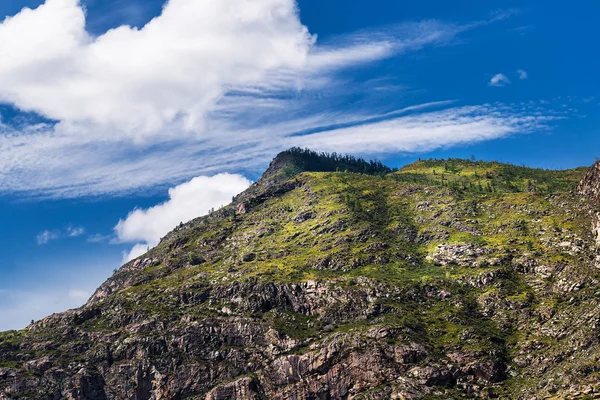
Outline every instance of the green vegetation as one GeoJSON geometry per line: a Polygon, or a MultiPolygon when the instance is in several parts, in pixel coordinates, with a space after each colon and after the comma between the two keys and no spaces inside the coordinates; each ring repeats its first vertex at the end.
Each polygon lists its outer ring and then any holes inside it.
{"type": "Polygon", "coordinates": [[[546,194],[558,192],[568,192],[574,190],[587,168],[581,168],[563,171],[538,169],[495,162],[471,161],[460,159],[448,159],[446,160],[422,160],[403,168],[392,177],[398,181],[411,182],[429,185],[440,185],[463,191],[478,193],[532,192],[546,194]]]}
{"type": "MultiPolygon", "coordinates": [[[[551,171],[502,164],[451,159],[420,161],[395,172],[381,164],[345,156],[292,149],[279,155],[264,178],[246,193],[236,197],[232,205],[181,226],[142,258],[152,261],[138,268],[118,271],[112,281],[117,290],[94,307],[103,310],[78,323],[78,328],[94,334],[115,333],[117,337],[129,338],[133,330],[123,328],[135,321],[148,336],[159,335],[155,330],[178,327],[182,329],[207,320],[213,325],[239,318],[251,326],[266,327],[296,344],[285,352],[298,354],[336,334],[351,332],[365,336],[371,328],[384,327],[392,332],[384,339],[389,345],[415,342],[427,348],[430,362],[447,361],[457,352],[479,360],[509,364],[530,346],[540,346],[530,354],[560,356],[565,340],[539,327],[555,315],[564,316],[564,322],[593,309],[582,294],[569,294],[560,286],[600,278],[599,272],[581,250],[592,247],[589,231],[589,205],[573,192],[585,170],[551,171]],[[296,295],[311,291],[327,298],[312,298],[300,307],[290,305],[296,295]]],[[[498,392],[512,399],[523,387],[537,384],[536,376],[510,375],[498,392]]],[[[24,333],[0,333],[0,352],[15,352],[24,333]]],[[[576,365],[577,374],[597,379],[600,371],[582,358],[576,365]]],[[[35,332],[40,338],[59,334],[51,327],[35,332]]],[[[463,398],[458,389],[449,396],[432,394],[432,398],[463,398]]],[[[1,361],[0,367],[17,368],[15,361],[1,361]]],[[[558,376],[564,372],[559,367],[546,373],[558,376]]],[[[228,343],[221,350],[241,350],[228,343]]],[[[61,342],[57,354],[70,344],[61,342]]]]}
{"type": "Polygon", "coordinates": [[[304,172],[346,172],[359,173],[371,175],[380,175],[392,172],[393,170],[378,161],[366,161],[360,158],[356,158],[350,155],[345,155],[334,153],[315,152],[308,149],[304,149],[296,147],[283,152],[279,154],[275,162],[285,164],[280,168],[286,178],[290,178],[304,172]]]}

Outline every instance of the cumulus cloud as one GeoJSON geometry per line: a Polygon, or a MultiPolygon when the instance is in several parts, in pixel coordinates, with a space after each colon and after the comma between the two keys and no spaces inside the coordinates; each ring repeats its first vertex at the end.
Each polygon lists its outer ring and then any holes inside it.
{"type": "Polygon", "coordinates": [[[126,262],[146,252],[148,247],[154,247],[162,237],[182,222],[187,222],[197,217],[207,214],[211,209],[220,207],[230,203],[232,198],[247,188],[252,183],[241,175],[219,174],[211,177],[203,176],[197,177],[188,182],[169,189],[169,200],[156,206],[146,209],[136,209],[129,214],[126,219],[120,221],[115,228],[116,235],[121,242],[137,243],[124,257],[126,262]]]}
{"type": "Polygon", "coordinates": [[[91,123],[111,128],[116,132],[138,136],[157,131],[174,122],[185,131],[197,132],[202,130],[204,116],[227,87],[243,86],[259,82],[267,71],[279,68],[298,68],[305,63],[313,38],[299,21],[297,8],[294,0],[171,0],[165,4],[162,14],[140,29],[122,26],[94,38],[85,30],[85,13],[78,0],[47,0],[44,4],[33,10],[27,8],[0,24],[0,54],[4,61],[0,67],[0,98],[24,110],[34,111],[62,123],[64,128],[76,128],[91,123]]]}
{"type": "Polygon", "coordinates": [[[528,79],[528,74],[525,70],[521,69],[520,69],[516,71],[520,80],[524,80],[528,79]]]}
{"type": "Polygon", "coordinates": [[[141,256],[150,250],[150,248],[154,246],[155,244],[151,245],[146,243],[139,243],[137,244],[136,244],[128,251],[123,252],[123,257],[122,262],[126,263],[137,258],[141,256]]]}
{"type": "Polygon", "coordinates": [[[510,81],[507,76],[501,73],[498,73],[492,77],[489,83],[490,86],[497,87],[501,87],[510,84],[510,81]]]}

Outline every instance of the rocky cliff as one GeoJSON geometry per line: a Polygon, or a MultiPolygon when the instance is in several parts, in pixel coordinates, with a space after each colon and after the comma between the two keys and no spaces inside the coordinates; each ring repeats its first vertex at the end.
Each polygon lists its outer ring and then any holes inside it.
{"type": "Polygon", "coordinates": [[[600,188],[600,179],[584,170],[545,171],[494,163],[447,160],[420,161],[397,171],[349,157],[316,154],[295,149],[278,155],[261,180],[225,208],[175,229],[147,254],[121,267],[82,308],[51,316],[21,331],[0,333],[0,399],[323,399],[600,398],[600,273],[594,229],[597,200],[587,188],[600,188]]]}
{"type": "Polygon", "coordinates": [[[594,197],[600,200],[600,161],[594,164],[585,174],[581,180],[578,186],[578,192],[585,196],[594,197]]]}

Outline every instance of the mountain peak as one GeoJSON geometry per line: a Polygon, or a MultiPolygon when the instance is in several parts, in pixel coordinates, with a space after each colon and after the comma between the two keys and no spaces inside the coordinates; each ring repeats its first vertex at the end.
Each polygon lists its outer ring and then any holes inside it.
{"type": "Polygon", "coordinates": [[[392,172],[393,170],[378,161],[366,161],[365,159],[343,154],[320,152],[294,147],[278,154],[273,160],[260,179],[266,179],[281,178],[288,179],[303,172],[328,172],[343,171],[368,174],[368,175],[385,174],[392,172]]]}

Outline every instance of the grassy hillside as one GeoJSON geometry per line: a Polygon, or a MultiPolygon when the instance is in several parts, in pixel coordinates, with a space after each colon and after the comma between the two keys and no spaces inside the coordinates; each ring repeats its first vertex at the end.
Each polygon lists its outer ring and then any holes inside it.
{"type": "Polygon", "coordinates": [[[465,191],[484,193],[526,192],[534,192],[544,194],[573,191],[587,168],[580,168],[562,171],[538,169],[495,162],[473,161],[458,159],[450,159],[446,160],[422,160],[404,167],[395,175],[399,181],[420,183],[431,185],[441,185],[465,191]]]}
{"type": "MultiPolygon", "coordinates": [[[[596,206],[573,191],[584,170],[546,171],[500,164],[460,160],[420,161],[397,171],[358,160],[296,151],[277,157],[261,181],[227,207],[174,230],[152,251],[120,269],[82,310],[46,319],[24,331],[0,334],[0,393],[11,393],[10,371],[18,371],[28,383],[16,392],[23,398],[43,398],[34,386],[57,392],[48,371],[75,371],[81,365],[102,378],[98,385],[109,395],[132,396],[122,374],[150,364],[169,382],[166,394],[188,398],[214,393],[215,398],[229,398],[232,382],[258,394],[256,398],[285,398],[290,393],[333,398],[388,398],[393,395],[420,398],[529,398],[542,395],[584,399],[584,390],[598,390],[600,304],[597,296],[600,278],[589,212],[596,206]],[[48,359],[44,368],[27,367],[28,362],[48,359]],[[330,172],[312,172],[317,164],[330,172]]],[[[145,368],[132,388],[158,376],[145,368]]]]}

